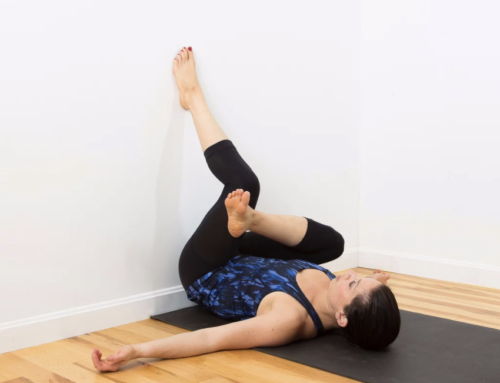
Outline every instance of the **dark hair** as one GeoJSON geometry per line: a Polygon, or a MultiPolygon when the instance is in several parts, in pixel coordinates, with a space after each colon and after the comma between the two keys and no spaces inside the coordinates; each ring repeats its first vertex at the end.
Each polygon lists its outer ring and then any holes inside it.
{"type": "Polygon", "coordinates": [[[381,284],[373,289],[368,295],[360,294],[355,297],[352,302],[344,307],[344,314],[346,315],[348,322],[346,326],[340,328],[340,332],[347,341],[353,345],[369,350],[382,350],[391,344],[398,336],[400,329],[401,321],[400,312],[394,295],[391,289],[385,284],[381,284]]]}

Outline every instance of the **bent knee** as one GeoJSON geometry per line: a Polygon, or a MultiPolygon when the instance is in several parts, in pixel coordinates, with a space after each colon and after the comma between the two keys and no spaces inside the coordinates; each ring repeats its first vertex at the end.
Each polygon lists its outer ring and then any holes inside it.
{"type": "Polygon", "coordinates": [[[332,231],[331,238],[332,242],[330,246],[329,247],[329,253],[330,261],[332,261],[338,258],[343,254],[345,245],[345,241],[342,235],[334,229],[332,227],[333,233],[332,231]]]}
{"type": "Polygon", "coordinates": [[[250,192],[250,203],[256,201],[259,196],[260,192],[260,183],[258,177],[253,172],[247,173],[237,181],[235,188],[239,188],[250,192]]]}

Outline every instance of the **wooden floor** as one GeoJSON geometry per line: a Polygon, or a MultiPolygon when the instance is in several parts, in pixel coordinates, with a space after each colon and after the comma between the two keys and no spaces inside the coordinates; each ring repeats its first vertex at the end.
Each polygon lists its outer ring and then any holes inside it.
{"type": "MultiPolygon", "coordinates": [[[[157,321],[149,319],[142,321],[17,351],[0,355],[0,382],[18,383],[109,382],[198,382],[212,383],[243,382],[293,383],[306,382],[356,382],[352,380],[310,367],[252,350],[242,350],[222,351],[210,354],[178,359],[140,359],[132,361],[115,372],[101,373],[94,368],[90,355],[94,348],[100,349],[104,358],[124,345],[144,342],[181,333],[188,331],[157,321]]],[[[388,284],[396,296],[400,309],[475,324],[500,330],[500,290],[486,288],[390,273],[391,277],[388,284]]],[[[363,276],[371,274],[373,270],[356,267],[356,272],[363,276]]],[[[346,274],[346,270],[334,273],[338,275],[346,274]]]]}

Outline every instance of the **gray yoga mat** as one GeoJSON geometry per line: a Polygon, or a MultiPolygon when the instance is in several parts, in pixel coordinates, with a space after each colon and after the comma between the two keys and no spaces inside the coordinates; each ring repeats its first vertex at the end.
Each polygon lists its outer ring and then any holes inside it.
{"type": "MultiPolygon", "coordinates": [[[[258,347],[252,349],[316,368],[359,381],[369,383],[449,383],[500,383],[500,330],[434,317],[408,311],[400,310],[402,321],[401,331],[395,342],[386,351],[368,351],[349,345],[336,330],[330,330],[313,339],[294,342],[281,347],[258,347]]],[[[204,307],[198,305],[167,313],[151,316],[151,318],[191,331],[232,323],[217,316],[204,307]]]]}

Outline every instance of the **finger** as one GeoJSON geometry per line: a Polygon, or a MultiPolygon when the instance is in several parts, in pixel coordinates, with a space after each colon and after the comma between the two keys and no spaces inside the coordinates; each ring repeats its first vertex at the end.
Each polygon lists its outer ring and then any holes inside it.
{"type": "Polygon", "coordinates": [[[92,360],[95,368],[99,370],[99,371],[103,371],[103,364],[101,360],[99,358],[95,352],[92,355],[92,360]]]}

